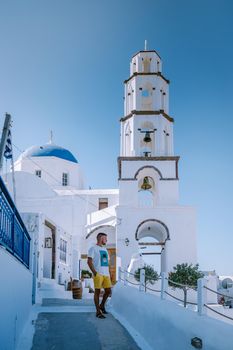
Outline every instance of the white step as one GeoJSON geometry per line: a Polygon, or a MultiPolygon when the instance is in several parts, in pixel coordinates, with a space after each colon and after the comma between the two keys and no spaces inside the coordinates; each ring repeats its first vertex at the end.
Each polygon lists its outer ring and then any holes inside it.
{"type": "Polygon", "coordinates": [[[53,279],[48,279],[44,278],[38,283],[37,296],[37,302],[41,302],[43,298],[54,298],[69,299],[67,300],[73,299],[73,296],[71,291],[66,291],[64,285],[60,285],[53,279]]]}
{"type": "Polygon", "coordinates": [[[53,286],[49,285],[45,285],[44,283],[42,284],[40,284],[38,289],[42,290],[46,290],[48,291],[52,290],[65,291],[65,286],[63,285],[59,285],[57,284],[53,286]]]}
{"type": "Polygon", "coordinates": [[[44,290],[54,290],[54,289],[63,291],[65,290],[65,286],[63,285],[59,285],[55,280],[47,279],[43,279],[39,284],[39,289],[44,290]]]}
{"type": "Polygon", "coordinates": [[[71,291],[67,291],[53,290],[40,290],[39,288],[38,293],[38,297],[42,300],[44,298],[50,298],[67,299],[73,299],[73,296],[71,291]]]}

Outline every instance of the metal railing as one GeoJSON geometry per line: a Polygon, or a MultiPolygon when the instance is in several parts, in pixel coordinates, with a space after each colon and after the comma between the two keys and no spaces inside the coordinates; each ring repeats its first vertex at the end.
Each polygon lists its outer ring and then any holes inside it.
{"type": "MultiPolygon", "coordinates": [[[[212,307],[206,303],[204,303],[204,307],[209,310],[210,310],[215,313],[219,315],[232,321],[233,321],[233,317],[231,317],[220,312],[216,310],[212,307]]],[[[233,301],[233,297],[226,295],[222,293],[216,291],[212,289],[207,287],[208,286],[204,286],[203,288],[208,291],[222,297],[233,301]]]]}
{"type": "MultiPolygon", "coordinates": [[[[179,283],[171,280],[172,279],[166,278],[167,282],[168,280],[168,285],[169,285],[173,288],[174,288],[186,289],[186,293],[189,291],[187,290],[192,290],[196,292],[197,292],[197,286],[193,286],[179,283]]],[[[192,302],[187,300],[187,298],[181,299],[177,297],[166,291],[165,290],[165,294],[166,294],[172,298],[183,303],[184,307],[187,305],[192,305],[197,306],[198,303],[192,302]]]]}
{"type": "MultiPolygon", "coordinates": [[[[143,292],[147,292],[147,290],[156,292],[160,292],[161,299],[166,299],[168,296],[177,301],[182,302],[184,306],[187,304],[193,305],[197,307],[194,311],[197,311],[199,315],[206,315],[208,310],[212,311],[212,312],[217,314],[223,318],[233,321],[233,317],[230,316],[218,311],[213,308],[213,304],[209,304],[207,301],[207,291],[210,293],[214,293],[225,298],[233,300],[233,297],[220,293],[208,287],[207,286],[207,278],[202,278],[198,279],[197,287],[195,286],[190,286],[178,283],[173,281],[168,278],[166,273],[161,273],[161,289],[159,290],[147,287],[145,282],[146,278],[144,269],[140,269],[140,282],[136,283],[129,280],[128,276],[134,276],[134,274],[120,268],[119,267],[118,275],[121,282],[125,285],[135,285],[139,287],[139,291],[143,292]],[[178,297],[168,292],[169,283],[171,285],[177,286],[177,288],[182,288],[191,289],[197,292],[197,303],[193,302],[178,298],[178,297]]],[[[217,307],[220,305],[216,303],[217,307]]]]}
{"type": "Polygon", "coordinates": [[[139,287],[140,292],[141,291],[145,291],[146,292],[147,290],[155,292],[161,293],[161,290],[156,289],[149,287],[147,281],[149,280],[150,282],[153,281],[155,282],[161,279],[161,277],[157,278],[159,279],[154,279],[145,275],[145,270],[143,269],[140,270],[140,281],[137,281],[135,278],[135,274],[134,274],[120,268],[119,269],[118,279],[124,283],[124,285],[128,285],[127,284],[139,287]]]}
{"type": "Polygon", "coordinates": [[[28,268],[29,268],[30,246],[30,241],[31,239],[16,207],[1,177],[0,178],[0,245],[2,246],[28,268]]]}

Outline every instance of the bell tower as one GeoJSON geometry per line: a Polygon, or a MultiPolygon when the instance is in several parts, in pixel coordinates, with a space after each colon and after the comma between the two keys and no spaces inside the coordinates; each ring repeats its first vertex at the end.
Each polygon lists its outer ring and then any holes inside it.
{"type": "Polygon", "coordinates": [[[173,156],[173,118],[169,116],[169,80],[164,77],[162,73],[162,61],[157,52],[153,51],[141,51],[132,57],[130,64],[130,77],[125,81],[124,102],[124,115],[121,119],[121,156],[147,156],[151,157],[160,156],[173,156]]]}
{"type": "Polygon", "coordinates": [[[154,238],[161,247],[161,271],[167,271],[177,263],[184,262],[196,263],[195,224],[195,214],[193,208],[179,206],[179,183],[178,168],[179,156],[174,156],[173,133],[173,126],[174,120],[169,114],[169,81],[162,73],[162,61],[160,55],[154,50],[150,50],[140,51],[133,56],[130,63],[130,77],[124,81],[124,116],[120,118],[121,128],[120,155],[118,159],[119,197],[118,217],[122,219],[117,229],[118,250],[124,266],[127,267],[133,254],[140,252],[140,240],[144,237],[154,238]],[[188,253],[183,251],[177,255],[178,244],[182,244],[187,240],[188,253]],[[190,231],[182,242],[181,237],[186,224],[190,231]],[[123,245],[127,240],[128,246],[123,245]]]}

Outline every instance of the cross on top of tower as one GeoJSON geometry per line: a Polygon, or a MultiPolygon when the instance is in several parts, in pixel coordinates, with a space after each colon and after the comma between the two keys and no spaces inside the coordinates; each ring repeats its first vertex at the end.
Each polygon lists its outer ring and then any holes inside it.
{"type": "Polygon", "coordinates": [[[50,130],[50,137],[49,144],[53,144],[53,132],[54,131],[50,130]]]}

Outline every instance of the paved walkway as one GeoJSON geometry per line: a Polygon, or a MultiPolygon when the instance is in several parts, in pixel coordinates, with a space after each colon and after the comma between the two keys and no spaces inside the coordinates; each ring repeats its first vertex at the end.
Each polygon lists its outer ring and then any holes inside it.
{"type": "Polygon", "coordinates": [[[94,307],[92,300],[70,300],[48,299],[43,299],[42,310],[38,315],[36,322],[32,350],[119,350],[140,350],[140,349],[124,327],[110,314],[106,315],[106,319],[99,319],[95,317],[94,307]]]}

